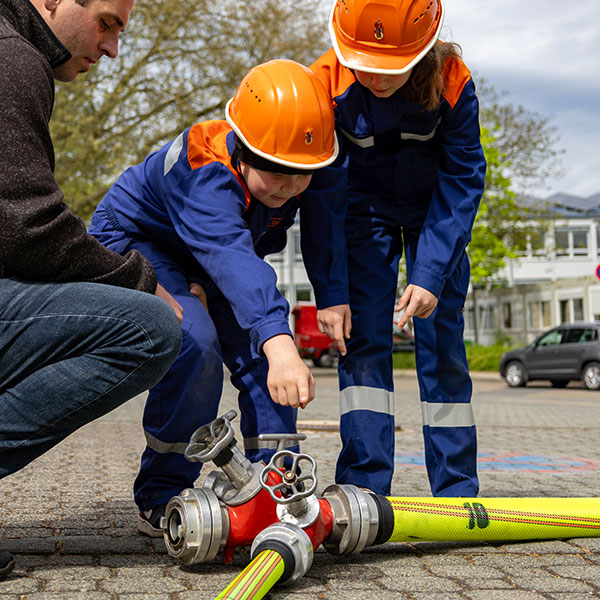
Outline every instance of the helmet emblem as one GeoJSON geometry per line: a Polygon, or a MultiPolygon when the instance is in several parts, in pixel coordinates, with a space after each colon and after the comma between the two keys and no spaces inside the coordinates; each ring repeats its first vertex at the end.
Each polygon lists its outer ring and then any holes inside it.
{"type": "Polygon", "coordinates": [[[382,40],[384,36],[384,30],[383,25],[380,19],[378,19],[374,24],[374,35],[377,40],[382,40]]]}
{"type": "Polygon", "coordinates": [[[311,129],[307,129],[304,133],[304,141],[306,145],[308,145],[312,144],[313,140],[313,130],[311,129]]]}

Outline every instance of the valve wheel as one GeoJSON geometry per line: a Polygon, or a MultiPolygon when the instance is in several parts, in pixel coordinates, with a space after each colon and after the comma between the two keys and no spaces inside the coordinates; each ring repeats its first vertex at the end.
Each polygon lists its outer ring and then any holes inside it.
{"type": "Polygon", "coordinates": [[[281,450],[274,454],[269,462],[259,474],[259,481],[262,488],[268,491],[273,500],[279,504],[289,504],[302,498],[306,498],[314,493],[317,487],[316,462],[312,456],[305,454],[300,454],[287,450],[281,450]],[[277,465],[282,463],[286,457],[292,458],[291,468],[283,470],[277,465]],[[272,472],[282,479],[281,483],[271,483],[267,480],[272,472]],[[302,474],[300,466],[303,462],[307,462],[311,465],[308,473],[302,474]],[[280,496],[276,495],[278,491],[280,496]]]}
{"type": "Polygon", "coordinates": [[[230,421],[237,416],[236,412],[232,410],[208,424],[197,429],[191,437],[189,443],[184,452],[186,459],[192,462],[208,462],[215,459],[222,451],[228,447],[234,438],[234,431],[230,421]]]}

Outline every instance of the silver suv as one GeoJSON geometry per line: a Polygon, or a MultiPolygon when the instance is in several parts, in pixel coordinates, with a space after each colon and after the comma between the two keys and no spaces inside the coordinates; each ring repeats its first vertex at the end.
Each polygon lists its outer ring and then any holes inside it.
{"type": "Polygon", "coordinates": [[[600,322],[585,323],[578,322],[563,324],[544,333],[528,346],[505,353],[501,359],[500,374],[511,387],[521,387],[534,380],[549,380],[554,387],[564,387],[572,380],[582,380],[587,388],[593,390],[600,389],[600,322]]]}

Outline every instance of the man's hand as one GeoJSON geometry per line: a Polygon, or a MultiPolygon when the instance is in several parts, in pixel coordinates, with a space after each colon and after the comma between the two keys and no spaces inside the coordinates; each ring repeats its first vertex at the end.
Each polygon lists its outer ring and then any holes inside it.
{"type": "Polygon", "coordinates": [[[273,401],[283,406],[287,406],[305,408],[308,403],[313,400],[315,395],[314,380],[312,374],[300,357],[291,337],[285,334],[281,334],[268,339],[263,345],[263,350],[268,360],[269,366],[267,381],[268,388],[273,401]]]}
{"type": "Polygon", "coordinates": [[[426,318],[431,314],[436,307],[439,299],[433,294],[424,288],[411,284],[406,289],[400,298],[395,310],[399,311],[406,308],[398,324],[399,329],[403,328],[411,317],[426,318]]]}
{"type": "Polygon", "coordinates": [[[183,309],[181,305],[169,294],[163,286],[158,283],[157,284],[155,295],[160,298],[168,304],[173,310],[178,320],[179,324],[183,323],[182,322],[183,314],[183,309]]]}
{"type": "Polygon", "coordinates": [[[345,339],[350,339],[351,325],[351,311],[349,305],[337,305],[325,308],[317,311],[317,319],[319,331],[326,334],[337,343],[339,350],[342,355],[346,355],[346,350],[345,339]]]}
{"type": "Polygon", "coordinates": [[[205,292],[202,286],[195,282],[190,282],[190,293],[200,300],[207,312],[208,312],[207,297],[205,292]]]}

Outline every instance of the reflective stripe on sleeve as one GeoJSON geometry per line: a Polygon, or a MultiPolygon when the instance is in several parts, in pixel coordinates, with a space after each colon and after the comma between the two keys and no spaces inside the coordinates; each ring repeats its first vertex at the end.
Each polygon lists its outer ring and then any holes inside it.
{"type": "Polygon", "coordinates": [[[160,454],[175,453],[183,455],[188,443],[186,442],[175,442],[171,443],[163,442],[147,432],[144,432],[147,446],[160,454]]]}
{"type": "MultiPolygon", "coordinates": [[[[440,116],[432,131],[426,134],[421,134],[400,132],[399,136],[400,140],[427,141],[431,140],[435,135],[438,128],[442,120],[440,116]]],[[[342,134],[353,143],[362,148],[369,148],[375,146],[375,136],[370,136],[363,138],[359,138],[355,137],[345,130],[341,129],[342,134]]]]}
{"type": "Polygon", "coordinates": [[[421,402],[423,425],[431,427],[469,427],[475,425],[474,415],[471,403],[435,403],[421,402]]]}
{"type": "Polygon", "coordinates": [[[363,410],[393,415],[394,413],[394,397],[393,392],[382,389],[363,386],[350,386],[341,391],[340,396],[340,415],[346,414],[352,411],[363,410]]]}
{"type": "Polygon", "coordinates": [[[178,160],[181,151],[183,147],[183,131],[173,142],[167,153],[165,157],[164,166],[164,170],[163,175],[166,176],[178,160]]]}
{"type": "Polygon", "coordinates": [[[375,142],[374,141],[374,136],[370,136],[365,138],[357,138],[353,136],[349,133],[343,129],[341,129],[342,134],[348,139],[356,145],[360,147],[365,148],[373,147],[375,142]]]}

